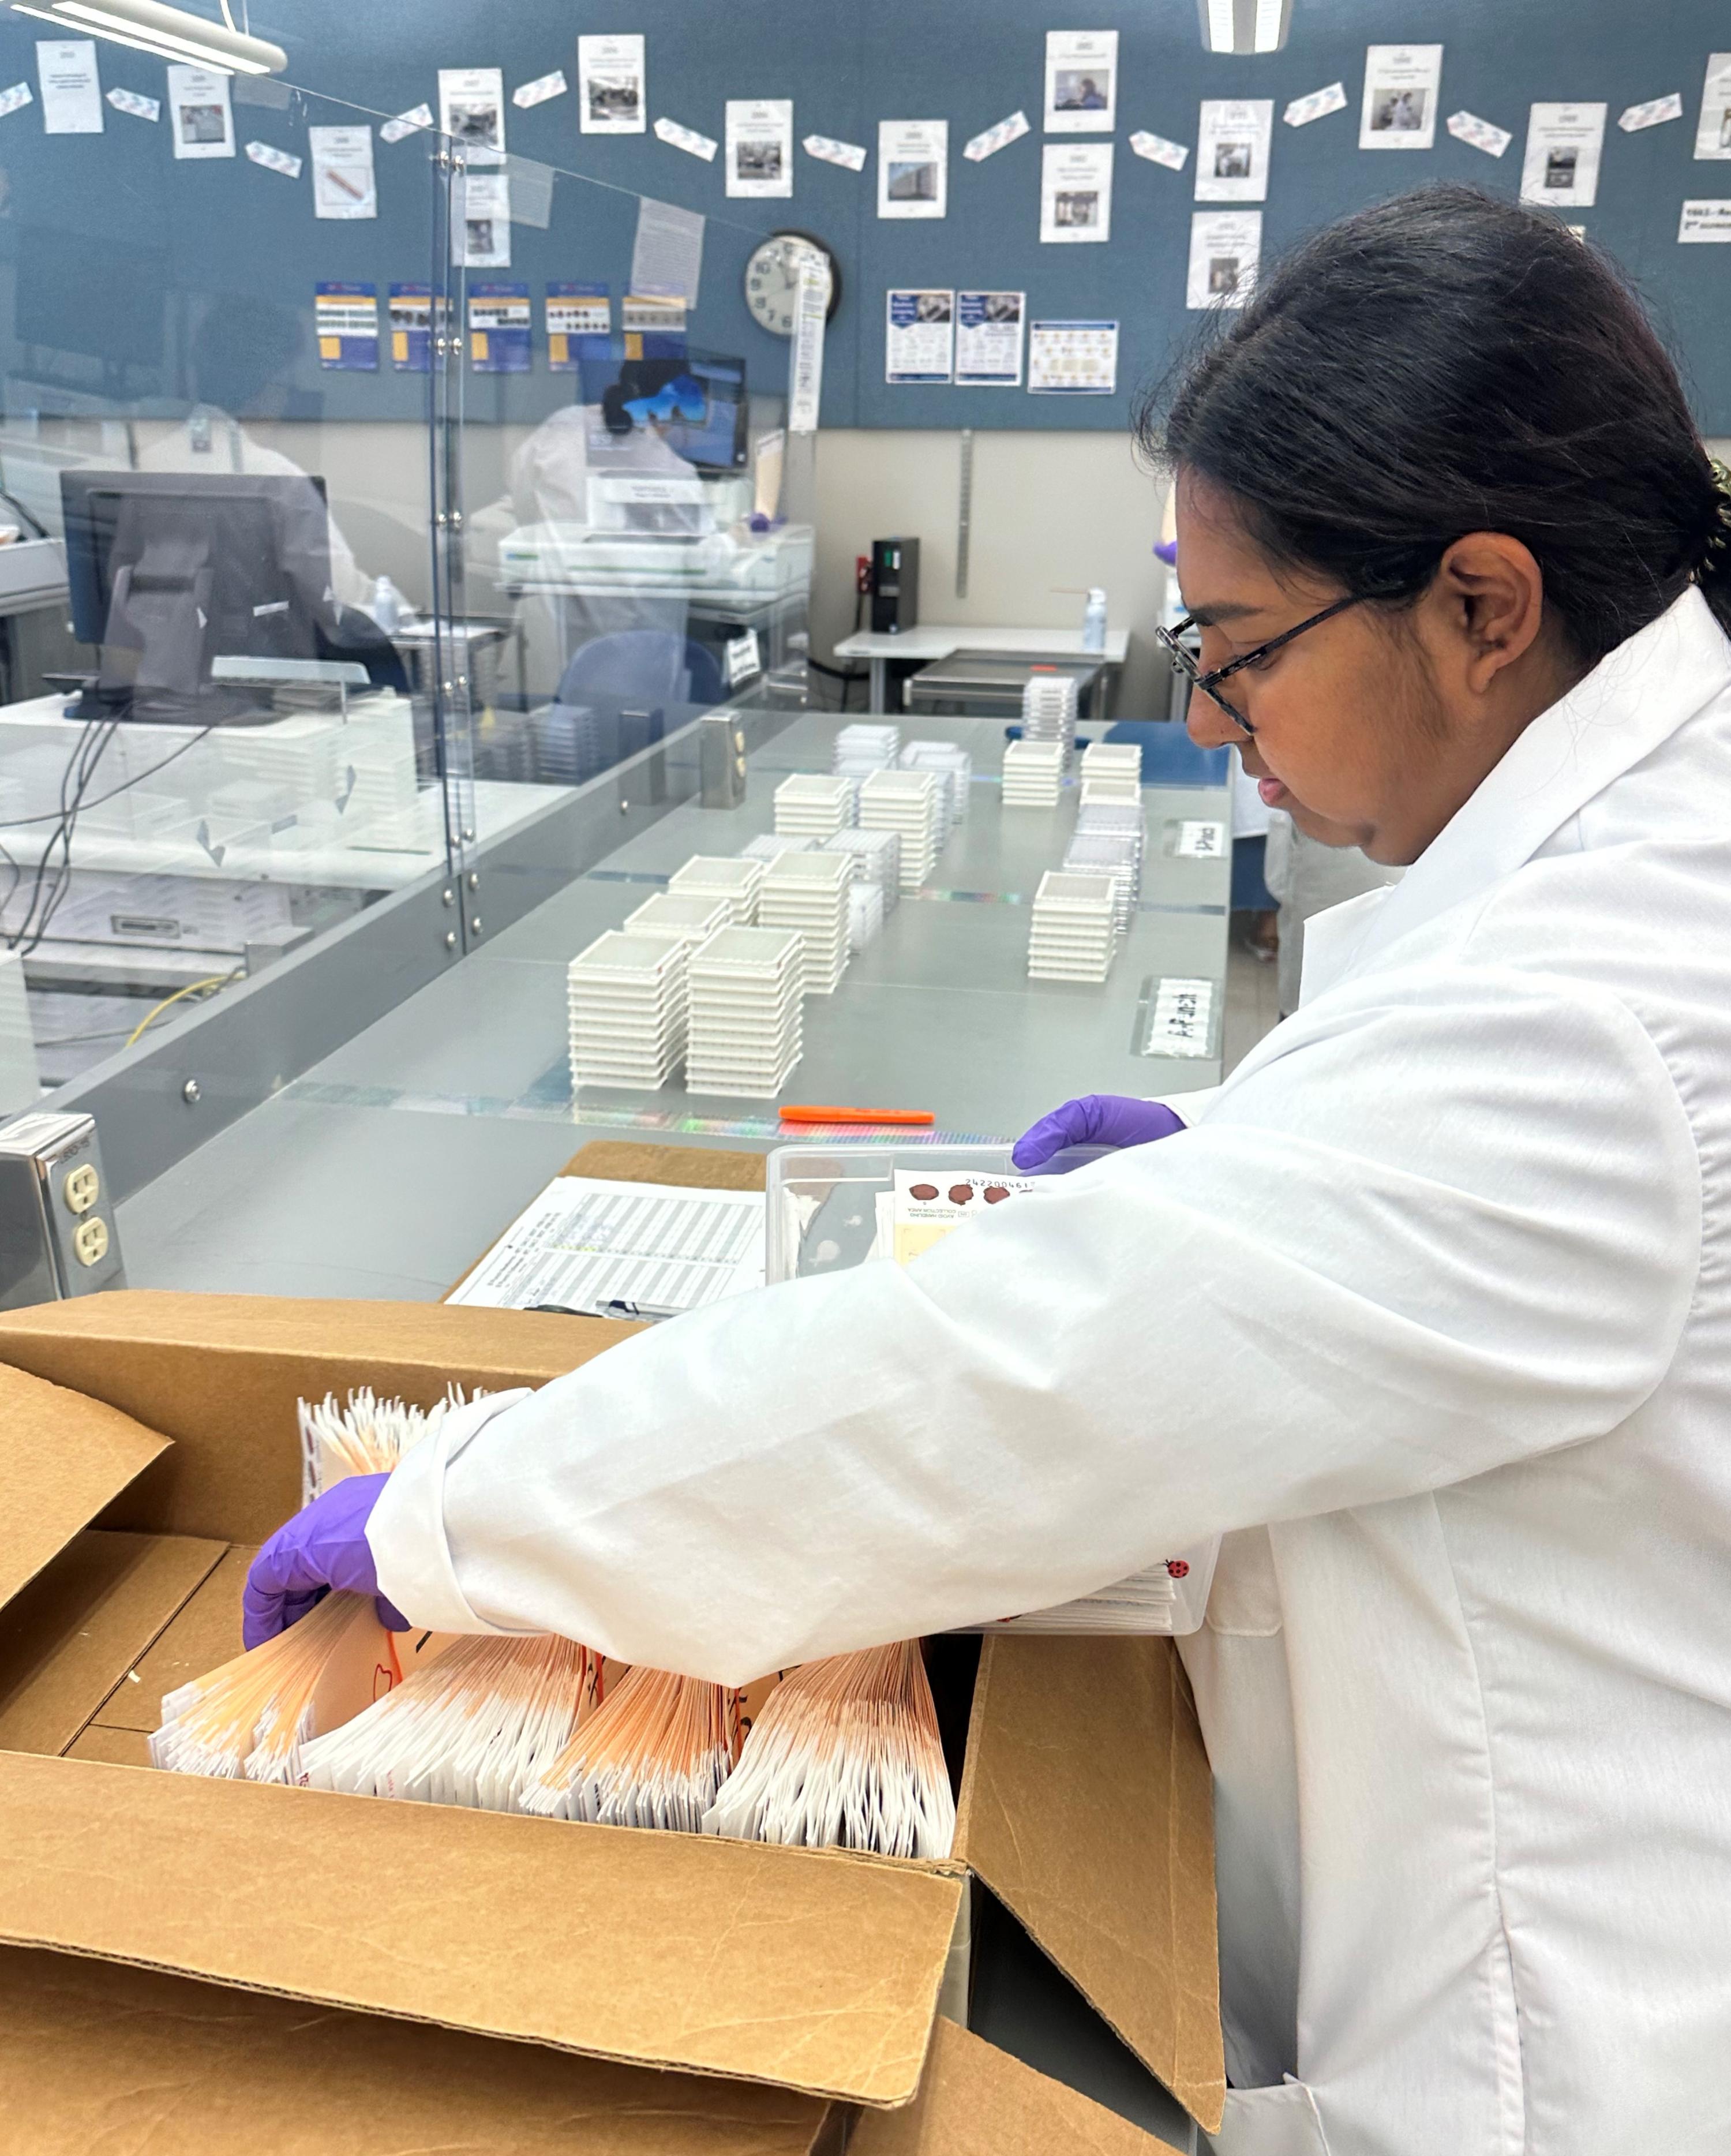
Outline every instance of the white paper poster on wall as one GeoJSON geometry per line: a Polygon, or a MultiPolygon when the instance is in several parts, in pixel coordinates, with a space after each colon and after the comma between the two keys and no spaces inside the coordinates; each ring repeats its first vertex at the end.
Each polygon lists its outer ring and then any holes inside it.
{"type": "Polygon", "coordinates": [[[1714,53],[1708,59],[1693,155],[1697,160],[1731,160],[1731,53],[1714,53]]]}
{"type": "Polygon", "coordinates": [[[1015,388],[1021,385],[1027,295],[1020,291],[959,290],[956,295],[955,379],[958,386],[1015,388]]]}
{"type": "Polygon", "coordinates": [[[454,214],[458,204],[454,199],[451,232],[453,266],[472,268],[504,268],[510,266],[510,206],[509,175],[500,172],[468,172],[458,178],[462,215],[454,214]]]}
{"type": "Polygon", "coordinates": [[[505,151],[504,95],[502,69],[443,69],[438,72],[439,127],[462,150],[470,167],[502,162],[505,151]]]}
{"type": "Polygon", "coordinates": [[[230,77],[227,73],[172,64],[166,70],[174,154],[176,160],[234,157],[236,146],[230,97],[230,77]]]}
{"type": "Polygon", "coordinates": [[[1688,199],[1682,203],[1677,239],[1679,244],[1731,244],[1731,199],[1688,199]]]}
{"type": "Polygon", "coordinates": [[[1110,237],[1114,148],[1112,144],[1046,144],[1042,154],[1040,241],[1046,244],[1105,243],[1110,237]]]}
{"type": "Polygon", "coordinates": [[[100,134],[105,130],[95,40],[38,41],[36,51],[44,134],[100,134]]]}
{"type": "Polygon", "coordinates": [[[1114,31],[1049,31],[1047,36],[1043,130],[1047,133],[1113,132],[1114,129],[1118,69],[1118,33],[1114,31]]]}
{"type": "Polygon", "coordinates": [[[733,100],[725,104],[725,191],[728,197],[753,198],[789,198],[792,192],[793,106],[790,100],[733,100]]]}
{"type": "Polygon", "coordinates": [[[889,384],[948,384],[953,377],[955,295],[952,290],[892,289],[886,295],[885,380],[889,384]]]}
{"type": "Polygon", "coordinates": [[[794,311],[794,326],[790,358],[787,433],[808,435],[817,431],[820,413],[825,333],[832,282],[827,264],[810,254],[801,255],[794,311]]]}
{"type": "Polygon", "coordinates": [[[1255,280],[1262,243],[1262,213],[1259,210],[1200,212],[1193,213],[1186,284],[1187,309],[1242,308],[1247,301],[1255,280]]]}
{"type": "Polygon", "coordinates": [[[1434,145],[1443,49],[1441,44],[1411,46],[1374,45],[1368,48],[1360,125],[1360,148],[1390,150],[1431,150],[1434,145]]]}
{"type": "Polygon", "coordinates": [[[1195,179],[1195,199],[1209,202],[1263,202],[1267,197],[1273,115],[1273,100],[1204,100],[1201,103],[1195,179]]]}
{"type": "Polygon", "coordinates": [[[585,134],[641,134],[647,129],[645,39],[642,34],[580,36],[577,39],[581,128],[585,134]]]}
{"type": "Polygon", "coordinates": [[[376,218],[377,208],[371,130],[370,126],[308,127],[315,216],[320,219],[359,220],[376,218]]]}
{"type": "Polygon", "coordinates": [[[879,122],[878,151],[878,217],[892,219],[942,219],[947,213],[948,121],[883,121],[879,122]]]}
{"type": "Polygon", "coordinates": [[[1607,113],[1605,103],[1579,104],[1535,103],[1531,106],[1521,183],[1521,201],[1549,207],[1590,207],[1594,205],[1607,113]]]}
{"type": "Polygon", "coordinates": [[[1111,394],[1114,393],[1119,326],[1116,321],[1035,321],[1030,326],[1028,348],[1028,389],[1031,393],[1083,395],[1111,394]]]}

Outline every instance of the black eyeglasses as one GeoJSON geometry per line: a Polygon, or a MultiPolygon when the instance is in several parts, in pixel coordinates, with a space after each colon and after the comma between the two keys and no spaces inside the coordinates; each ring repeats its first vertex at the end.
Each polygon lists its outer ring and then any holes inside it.
{"type": "Polygon", "coordinates": [[[1311,629],[1360,602],[1359,594],[1341,598],[1288,630],[1220,668],[1203,673],[1195,654],[1179,641],[1184,632],[1195,625],[1193,618],[1186,616],[1173,631],[1156,625],[1154,634],[1174,670],[1216,703],[1248,737],[1256,732],[1252,722],[1219,692],[1217,685],[1230,676],[1262,660],[1311,629]]]}

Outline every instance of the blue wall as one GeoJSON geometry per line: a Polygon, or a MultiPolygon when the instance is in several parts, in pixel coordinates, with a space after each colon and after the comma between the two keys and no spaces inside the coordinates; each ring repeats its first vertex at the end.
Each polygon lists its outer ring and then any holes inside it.
{"type": "MultiPolygon", "coordinates": [[[[823,420],[829,425],[1122,428],[1134,382],[1162,370],[1198,321],[1182,305],[1193,181],[1134,157],[1127,136],[1142,127],[1193,144],[1200,97],[1267,95],[1277,106],[1264,252],[1342,211],[1427,179],[1465,179],[1508,197],[1516,193],[1529,101],[1604,99],[1611,108],[1596,208],[1568,213],[1636,275],[1682,358],[1704,429],[1731,433],[1731,249],[1676,245],[1679,206],[1686,195],[1731,195],[1731,166],[1692,161],[1694,126],[1708,51],[1731,44],[1723,0],[1672,0],[1641,10],[1614,0],[1297,0],[1288,49],[1266,59],[1210,58],[1201,50],[1195,0],[1134,0],[1036,12],[1022,0],[887,0],[866,9],[816,0],[647,0],[581,18],[561,0],[514,0],[485,11],[445,0],[255,0],[252,25],[285,45],[300,95],[287,111],[237,105],[238,132],[304,152],[305,125],[344,121],[338,99],[387,115],[435,98],[438,66],[502,64],[509,87],[561,66],[575,85],[578,28],[646,33],[650,109],[720,138],[728,96],[791,96],[796,137],[818,131],[874,146],[879,118],[945,117],[950,121],[950,214],[942,223],[878,221],[873,161],[856,176],[796,154],[791,202],[729,202],[721,171],[644,136],[583,137],[573,95],[508,118],[510,149],[583,177],[560,182],[548,231],[515,227],[512,270],[536,292],[550,277],[627,281],[637,191],[709,215],[699,339],[745,355],[765,384],[784,376],[786,347],[750,326],[738,300],[740,270],[756,235],[785,223],[814,232],[838,249],[847,285],[827,357],[823,420]],[[1033,317],[1116,317],[1123,324],[1119,396],[1056,400],[1018,392],[889,388],[883,381],[883,291],[890,284],[1022,287],[1033,317]],[[1120,31],[1120,80],[1112,243],[1043,248],[1037,242],[1043,32],[1066,26],[1120,31]],[[1364,48],[1369,40],[1444,43],[1442,112],[1468,108],[1514,135],[1500,162],[1439,134],[1431,153],[1365,154],[1355,147],[1364,48]],[[1347,85],[1349,110],[1298,131],[1278,122],[1285,101],[1339,78],[1347,85]],[[965,140],[1020,105],[1034,131],[980,167],[961,159],[965,140]],[[1614,125],[1623,105],[1676,90],[1684,120],[1629,136],[1614,125]]],[[[44,138],[38,104],[0,121],[7,202],[0,223],[0,269],[59,234],[146,260],[169,295],[166,358],[153,375],[126,377],[128,395],[186,393],[175,353],[211,296],[248,294],[294,309],[308,328],[315,280],[426,276],[432,190],[424,140],[376,147],[382,213],[376,223],[315,222],[306,177],[291,182],[242,161],[175,163],[168,131],[108,110],[102,138],[44,138]]],[[[328,416],[417,417],[423,387],[411,377],[324,375],[304,356],[297,378],[328,416]]],[[[571,393],[539,356],[534,379],[472,382],[472,408],[483,417],[535,417],[571,393]]],[[[0,85],[35,80],[33,23],[0,17],[0,85]]],[[[100,46],[103,83],[161,95],[161,69],[142,54],[100,46]]],[[[105,288],[99,251],[83,306],[105,288]]]]}

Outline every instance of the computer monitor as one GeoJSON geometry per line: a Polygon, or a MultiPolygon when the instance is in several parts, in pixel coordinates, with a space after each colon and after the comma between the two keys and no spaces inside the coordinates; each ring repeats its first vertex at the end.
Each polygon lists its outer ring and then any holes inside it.
{"type": "Polygon", "coordinates": [[[749,404],[745,359],[693,351],[681,355],[627,359],[588,357],[579,360],[583,403],[600,407],[607,430],[622,437],[653,427],[666,445],[701,473],[729,475],[746,468],[749,404]]]}
{"type": "Polygon", "coordinates": [[[335,623],[330,583],[329,521],[323,480],[300,474],[197,474],[84,470],[60,475],[74,636],[100,649],[100,670],[82,715],[205,724],[263,717],[256,692],[212,680],[212,660],[223,656],[315,660],[335,623]]]}

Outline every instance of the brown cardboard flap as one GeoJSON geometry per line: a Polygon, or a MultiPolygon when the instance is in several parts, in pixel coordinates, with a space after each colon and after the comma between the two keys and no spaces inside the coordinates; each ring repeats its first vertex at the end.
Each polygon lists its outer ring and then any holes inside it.
{"type": "Polygon", "coordinates": [[[95,1399],[82,1398],[83,1387],[70,1390],[0,1363],[0,1604],[8,1601],[119,1492],[170,1446],[169,1438],[95,1399]]]}
{"type": "Polygon", "coordinates": [[[161,1726],[161,1703],[164,1696],[206,1675],[242,1651],[242,1592],[256,1546],[243,1545],[228,1548],[146,1651],[136,1657],[126,1676],[118,1682],[95,1712],[95,1723],[107,1728],[152,1733],[161,1726]]]}
{"type": "MultiPolygon", "coordinates": [[[[617,1342],[630,1329],[614,1321],[435,1305],[120,1291],[0,1314],[0,1365],[11,1364],[120,1409],[172,1438],[175,1448],[102,1521],[107,1527],[259,1543],[300,1504],[295,1401],[363,1386],[430,1406],[450,1381],[493,1390],[546,1383],[617,1342]],[[248,1444],[234,1443],[236,1430],[248,1431],[248,1444]]],[[[69,1523],[67,1532],[90,1519],[95,1507],[69,1523]]]]}
{"type": "Polygon", "coordinates": [[[952,2022],[941,2019],[936,2023],[927,2069],[915,2103],[900,2110],[863,2115],[849,2145],[849,2156],[1168,2156],[1166,2144],[1090,2100],[1026,2066],[952,2022]]]}
{"type": "Polygon", "coordinates": [[[821,2102],[786,2091],[627,2067],[240,1993],[141,1969],[8,1948],[0,1953],[0,2156],[810,2156],[826,2118],[821,2102]]]}
{"type": "Polygon", "coordinates": [[[64,1749],[64,1758],[136,1768],[151,1768],[147,1735],[142,1731],[91,1723],[64,1749]]]}
{"type": "Polygon", "coordinates": [[[761,1191],[766,1188],[766,1155],[758,1152],[597,1140],[585,1146],[561,1168],[560,1174],[607,1180],[641,1182],[675,1187],[761,1191]]]}
{"type": "Polygon", "coordinates": [[[1199,1727],[1175,1650],[1166,1638],[1072,1638],[996,1635],[986,1641],[976,1693],[955,1849],[1140,2059],[1208,2129],[1218,2126],[1226,2092],[1219,2000],[1210,1773],[1199,1727]]]}
{"type": "Polygon", "coordinates": [[[881,2105],[906,2102],[916,2091],[962,1885],[956,1877],[913,1866],[701,1837],[566,1823],[0,1753],[0,1942],[79,1951],[246,1987],[649,2065],[778,2082],[812,2093],[881,2105]]]}
{"type": "Polygon", "coordinates": [[[219,1561],[225,1545],[185,1538],[155,1537],[90,1530],[78,1535],[0,1614],[0,1749],[58,1754],[79,1734],[128,1671],[219,1561]]]}

